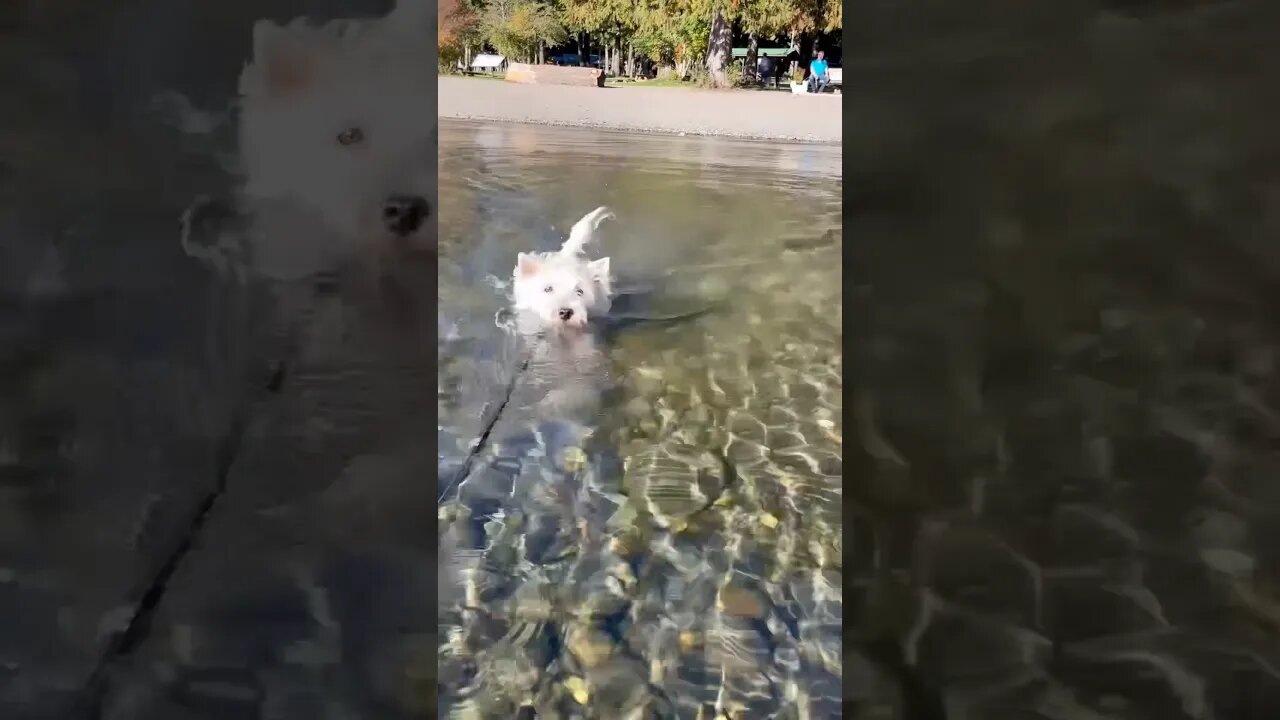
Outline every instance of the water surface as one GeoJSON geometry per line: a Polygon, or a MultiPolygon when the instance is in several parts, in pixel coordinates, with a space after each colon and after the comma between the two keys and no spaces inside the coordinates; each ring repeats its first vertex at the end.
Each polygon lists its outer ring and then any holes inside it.
{"type": "Polygon", "coordinates": [[[526,126],[442,122],[440,134],[440,309],[442,326],[451,332],[440,344],[439,417],[441,508],[440,711],[510,718],[521,707],[535,708],[539,717],[603,716],[642,710],[652,717],[702,717],[717,706],[736,716],[765,717],[803,705],[817,718],[839,714],[841,586],[841,184],[839,147],[647,136],[526,126]],[[602,226],[598,253],[611,255],[629,314],[649,319],[570,345],[520,345],[496,325],[495,314],[508,305],[507,285],[518,251],[555,249],[573,222],[599,204],[613,207],[618,217],[602,226]]]}

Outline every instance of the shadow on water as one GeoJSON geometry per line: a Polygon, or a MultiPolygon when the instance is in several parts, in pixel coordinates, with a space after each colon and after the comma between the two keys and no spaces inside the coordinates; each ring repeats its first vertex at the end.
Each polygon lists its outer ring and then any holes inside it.
{"type": "Polygon", "coordinates": [[[452,570],[440,604],[441,712],[510,716],[526,704],[551,717],[586,703],[593,714],[656,713],[656,717],[694,716],[720,704],[760,718],[804,702],[819,717],[840,713],[840,192],[840,148],[641,136],[513,125],[441,123],[440,312],[458,335],[439,350],[441,486],[466,471],[441,508],[441,558],[452,570]],[[558,248],[570,224],[599,204],[615,210],[592,252],[610,256],[620,289],[615,311],[600,333],[519,343],[497,326],[517,252],[558,248]],[[473,441],[491,427],[484,448],[473,441]]]}

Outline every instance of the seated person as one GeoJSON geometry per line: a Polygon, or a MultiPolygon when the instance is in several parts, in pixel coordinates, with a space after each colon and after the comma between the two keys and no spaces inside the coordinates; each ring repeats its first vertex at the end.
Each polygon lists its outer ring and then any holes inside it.
{"type": "Polygon", "coordinates": [[[808,91],[815,93],[821,93],[824,88],[829,84],[830,80],[828,72],[828,65],[823,51],[819,50],[816,55],[815,59],[811,62],[809,70],[808,91]]]}

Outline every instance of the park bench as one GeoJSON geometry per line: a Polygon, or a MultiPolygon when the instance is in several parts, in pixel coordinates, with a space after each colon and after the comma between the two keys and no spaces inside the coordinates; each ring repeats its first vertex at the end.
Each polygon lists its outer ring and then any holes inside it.
{"type": "Polygon", "coordinates": [[[836,67],[828,68],[828,76],[830,80],[828,87],[830,87],[834,93],[842,93],[842,68],[836,67]]]}

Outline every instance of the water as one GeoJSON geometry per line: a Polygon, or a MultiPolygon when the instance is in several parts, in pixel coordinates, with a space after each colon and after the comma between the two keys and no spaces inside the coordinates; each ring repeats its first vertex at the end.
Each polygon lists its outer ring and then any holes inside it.
{"type": "Polygon", "coordinates": [[[876,62],[854,67],[859,125],[846,135],[849,280],[850,348],[845,376],[855,437],[846,472],[846,601],[855,618],[845,670],[853,704],[873,706],[884,669],[896,665],[909,717],[986,718],[1265,718],[1280,704],[1275,475],[1277,208],[1274,135],[1257,131],[1275,115],[1274,66],[1258,33],[1275,6],[1246,3],[1066,3],[1055,17],[1012,13],[995,22],[967,8],[936,28],[913,28],[911,40],[860,23],[876,62]],[[1150,16],[1127,16],[1139,4],[1150,16]]]}
{"type": "Polygon", "coordinates": [[[838,715],[841,669],[841,176],[839,147],[731,142],[519,126],[442,123],[440,134],[440,315],[451,336],[440,343],[439,417],[441,510],[440,711],[463,717],[510,717],[527,705],[546,718],[576,713],[598,718],[633,710],[654,717],[701,717],[716,706],[748,718],[804,708],[817,718],[838,715]],[[618,217],[602,226],[599,253],[611,255],[627,314],[649,321],[632,322],[571,347],[522,347],[495,324],[518,251],[554,249],[575,220],[598,205],[613,207],[618,217]]]}

